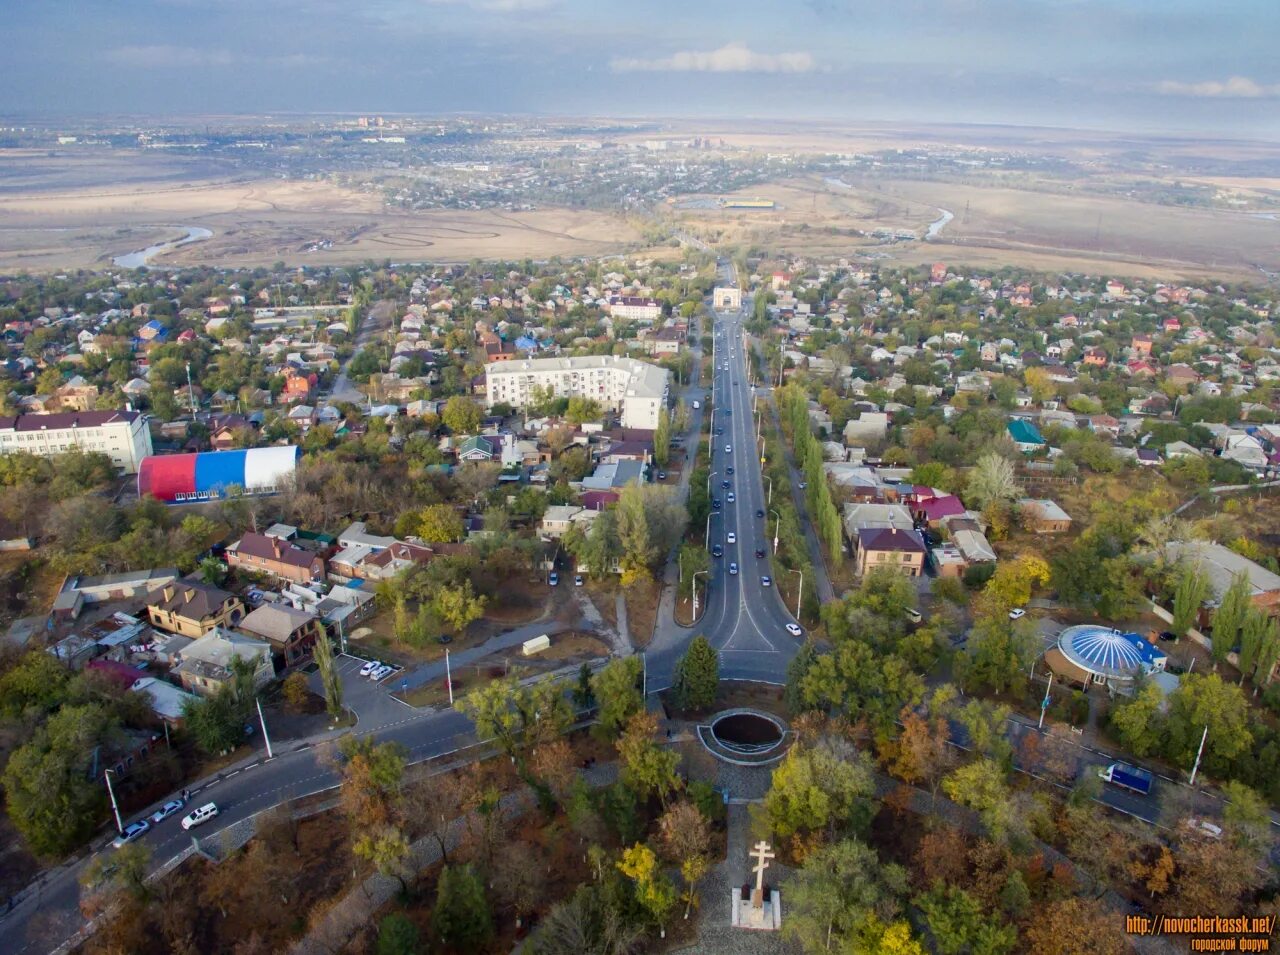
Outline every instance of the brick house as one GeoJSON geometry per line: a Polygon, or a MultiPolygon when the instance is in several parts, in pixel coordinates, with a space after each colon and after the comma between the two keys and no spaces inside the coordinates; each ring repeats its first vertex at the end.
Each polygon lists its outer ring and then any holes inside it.
{"type": "Polygon", "coordinates": [[[240,629],[246,633],[263,638],[271,644],[273,656],[286,668],[302,663],[311,656],[316,640],[325,635],[324,625],[315,614],[282,604],[266,604],[254,610],[241,622],[240,629]]]}
{"type": "Polygon", "coordinates": [[[285,580],[301,583],[324,579],[325,559],[318,554],[287,540],[252,532],[246,532],[241,539],[229,546],[225,554],[228,566],[267,574],[285,580]]]}
{"type": "Polygon", "coordinates": [[[1064,533],[1070,531],[1072,519],[1054,500],[1025,498],[1018,501],[1020,517],[1027,528],[1037,534],[1056,533],[1064,533]]]}
{"type": "Polygon", "coordinates": [[[237,626],[245,614],[245,607],[238,597],[221,589],[190,578],[185,578],[167,585],[151,597],[147,607],[148,618],[153,627],[194,638],[201,636],[216,627],[237,626]]]}
{"type": "Polygon", "coordinates": [[[886,528],[865,528],[858,530],[855,539],[855,571],[860,577],[877,568],[885,568],[914,577],[923,574],[926,548],[917,531],[890,527],[886,528]]]}

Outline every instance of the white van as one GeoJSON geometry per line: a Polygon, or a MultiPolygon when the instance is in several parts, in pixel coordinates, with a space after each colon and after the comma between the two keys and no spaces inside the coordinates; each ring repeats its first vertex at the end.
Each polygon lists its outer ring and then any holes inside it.
{"type": "Polygon", "coordinates": [[[182,819],[181,825],[184,830],[188,830],[204,823],[215,817],[219,812],[218,808],[215,803],[211,802],[194,810],[182,819]]]}

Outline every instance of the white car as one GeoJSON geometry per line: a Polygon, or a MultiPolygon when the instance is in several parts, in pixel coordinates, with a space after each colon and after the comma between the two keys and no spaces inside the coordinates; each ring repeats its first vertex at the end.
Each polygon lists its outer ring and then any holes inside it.
{"type": "Polygon", "coordinates": [[[728,544],[735,544],[737,540],[735,532],[728,532],[726,540],[728,544]]]}
{"type": "Polygon", "coordinates": [[[1009,612],[1008,616],[1010,620],[1017,620],[1023,618],[1026,613],[1025,609],[1019,608],[1015,608],[1009,612]]]}
{"type": "Polygon", "coordinates": [[[189,830],[203,824],[218,815],[219,809],[215,803],[210,802],[193,811],[182,819],[181,823],[183,830],[189,830]]]}
{"type": "Polygon", "coordinates": [[[175,799],[167,802],[154,812],[150,818],[152,823],[158,823],[180,811],[185,804],[183,799],[175,799]]]}
{"type": "Polygon", "coordinates": [[[368,661],[361,667],[359,672],[361,677],[369,677],[375,670],[379,669],[382,665],[380,661],[374,660],[368,661]]]}
{"type": "Polygon", "coordinates": [[[787,623],[786,628],[787,632],[794,637],[799,637],[803,635],[803,631],[801,627],[794,623],[787,623]]]}
{"type": "Polygon", "coordinates": [[[372,677],[375,682],[380,681],[390,675],[395,671],[395,667],[390,665],[384,665],[375,671],[372,677]]]}
{"type": "Polygon", "coordinates": [[[726,444],[725,447],[725,453],[727,454],[731,454],[732,452],[732,447],[730,444],[726,444]]]}
{"type": "Polygon", "coordinates": [[[727,496],[727,502],[731,504],[736,501],[735,493],[731,491],[727,496]]]}
{"type": "Polygon", "coordinates": [[[112,846],[118,849],[144,835],[150,828],[150,824],[144,820],[140,820],[125,827],[124,831],[113,840],[112,846]]]}

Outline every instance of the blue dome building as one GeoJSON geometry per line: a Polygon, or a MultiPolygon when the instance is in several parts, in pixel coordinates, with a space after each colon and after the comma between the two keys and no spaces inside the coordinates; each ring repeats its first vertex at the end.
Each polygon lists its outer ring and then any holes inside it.
{"type": "Polygon", "coordinates": [[[1045,654],[1045,661],[1058,676],[1088,687],[1095,684],[1125,686],[1131,684],[1137,677],[1163,671],[1167,661],[1167,655],[1138,634],[1092,624],[1069,626],[1059,635],[1057,645],[1045,654]]]}

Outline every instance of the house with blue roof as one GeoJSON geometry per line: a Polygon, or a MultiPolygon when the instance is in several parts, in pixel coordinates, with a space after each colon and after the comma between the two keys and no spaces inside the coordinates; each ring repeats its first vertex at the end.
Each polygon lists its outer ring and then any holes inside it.
{"type": "Polygon", "coordinates": [[[1010,437],[1022,452],[1029,454],[1034,453],[1045,447],[1046,442],[1036,427],[1031,422],[1021,419],[1013,419],[1007,423],[1007,430],[1010,437]]]}

